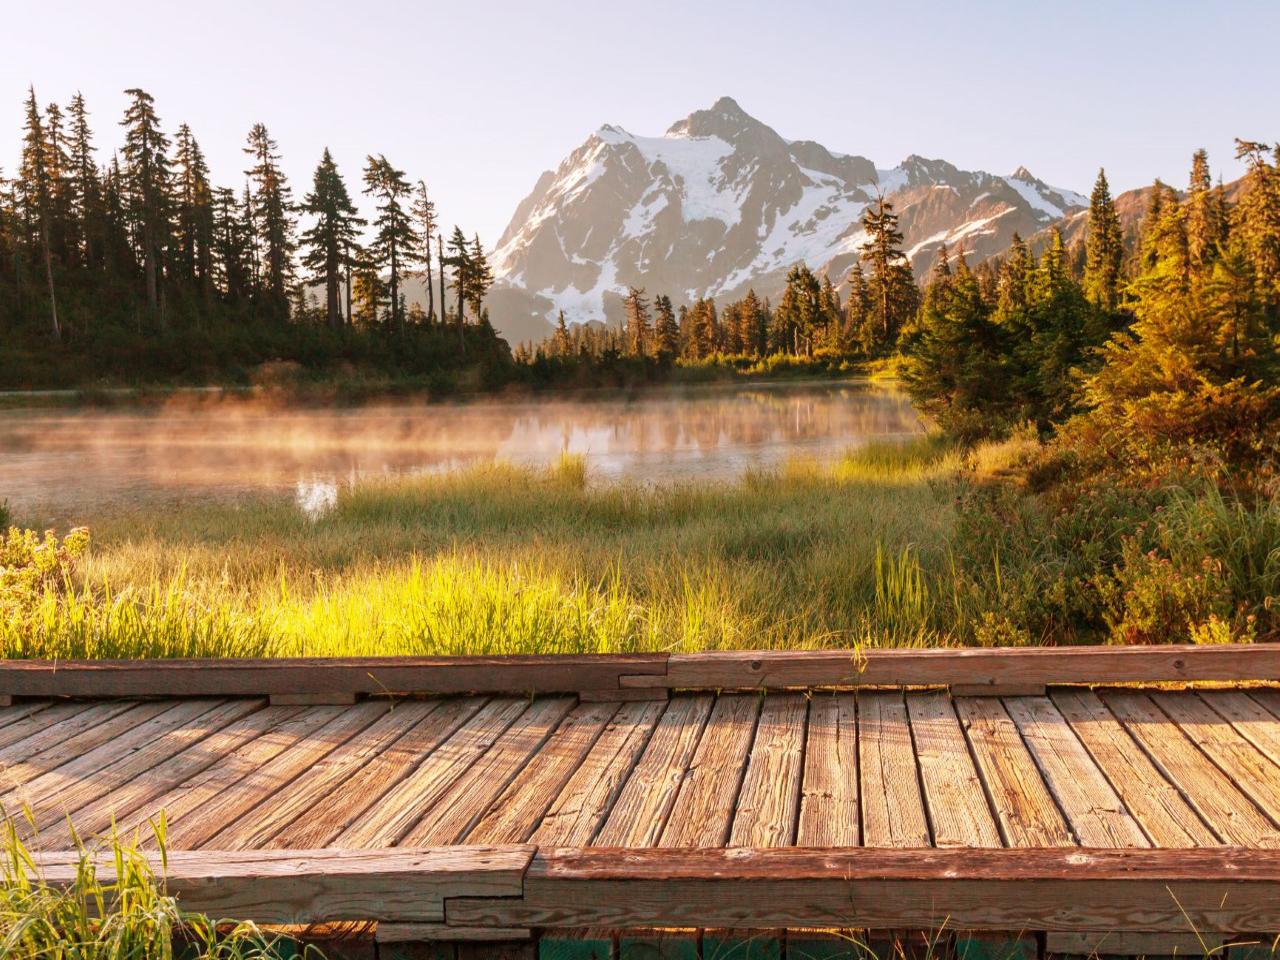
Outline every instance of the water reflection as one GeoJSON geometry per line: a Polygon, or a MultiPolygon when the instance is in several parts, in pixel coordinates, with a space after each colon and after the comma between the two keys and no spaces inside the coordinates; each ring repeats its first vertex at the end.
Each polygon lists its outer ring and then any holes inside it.
{"type": "Polygon", "coordinates": [[[907,437],[921,428],[907,398],[893,390],[850,383],[652,390],[632,396],[595,400],[488,401],[451,404],[396,403],[356,408],[269,408],[243,401],[176,402],[154,410],[103,411],[11,410],[0,412],[0,495],[21,512],[42,512],[65,516],[126,502],[227,497],[259,490],[293,491],[300,505],[315,513],[331,504],[339,487],[364,477],[444,470],[493,459],[532,464],[553,462],[563,451],[584,455],[592,480],[632,479],[654,483],[686,478],[732,478],[750,467],[770,466],[795,455],[825,459],[872,439],[907,437]]]}

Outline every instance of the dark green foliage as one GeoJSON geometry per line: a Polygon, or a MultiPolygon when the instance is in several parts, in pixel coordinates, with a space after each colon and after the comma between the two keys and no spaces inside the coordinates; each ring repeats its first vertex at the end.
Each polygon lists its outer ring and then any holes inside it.
{"type": "Polygon", "coordinates": [[[354,265],[359,251],[358,228],[366,222],[360,218],[327,147],[314,174],[312,191],[305,196],[302,210],[313,218],[313,225],[301,235],[302,265],[309,270],[311,279],[325,287],[325,320],[331,329],[340,330],[344,324],[339,295],[346,271],[354,265]]]}
{"type": "Polygon", "coordinates": [[[1113,312],[1117,307],[1124,249],[1119,220],[1104,172],[1100,169],[1091,197],[1086,243],[1086,257],[1084,281],[1085,294],[1093,305],[1104,312],[1113,312]]]}

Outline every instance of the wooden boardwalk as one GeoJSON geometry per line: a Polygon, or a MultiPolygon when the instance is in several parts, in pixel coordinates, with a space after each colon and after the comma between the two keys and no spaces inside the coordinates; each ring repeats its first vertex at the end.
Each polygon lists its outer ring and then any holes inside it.
{"type": "Polygon", "coordinates": [[[985,651],[879,654],[858,662],[847,654],[475,661],[410,662],[169,665],[152,671],[148,698],[136,664],[0,664],[0,686],[17,698],[0,709],[0,804],[9,815],[25,810],[24,831],[54,871],[67,861],[71,825],[82,835],[141,830],[164,814],[176,886],[193,906],[270,922],[381,921],[384,940],[506,936],[560,927],[830,928],[951,929],[1079,935],[1197,931],[1221,937],[1280,932],[1280,688],[1280,650],[1240,647],[1096,652],[985,651]],[[433,693],[366,697],[374,685],[433,693]],[[1098,686],[1100,671],[1136,685],[1098,686]]]}

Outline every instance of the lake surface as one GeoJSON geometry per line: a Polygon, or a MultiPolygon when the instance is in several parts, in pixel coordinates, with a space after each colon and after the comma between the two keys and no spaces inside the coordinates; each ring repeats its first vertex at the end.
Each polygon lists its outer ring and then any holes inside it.
{"type": "Polygon", "coordinates": [[[369,477],[441,471],[488,460],[545,465],[566,452],[585,456],[590,482],[736,478],[749,468],[769,468],[792,458],[830,459],[872,440],[904,440],[923,429],[906,396],[895,389],[852,382],[657,388],[598,399],[489,400],[438,404],[409,401],[350,408],[292,406],[279,408],[240,399],[180,397],[158,407],[101,410],[9,409],[0,411],[0,501],[7,499],[18,515],[47,522],[72,522],[121,505],[232,498],[264,491],[289,492],[308,510],[331,502],[339,486],[369,477]]]}

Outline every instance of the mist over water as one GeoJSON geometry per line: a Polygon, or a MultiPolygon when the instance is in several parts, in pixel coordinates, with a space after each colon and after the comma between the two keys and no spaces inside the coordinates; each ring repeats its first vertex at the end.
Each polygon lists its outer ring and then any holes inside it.
{"type": "Polygon", "coordinates": [[[552,463],[563,453],[584,455],[590,482],[634,481],[660,483],[689,479],[734,479],[750,468],[768,468],[792,458],[830,459],[869,441],[910,437],[923,427],[905,395],[887,387],[841,382],[660,388],[600,399],[491,400],[440,404],[409,401],[351,408],[276,406],[239,399],[177,400],[156,408],[117,410],[8,409],[0,412],[0,501],[7,499],[17,514],[49,521],[81,521],[101,511],[137,505],[206,499],[230,499],[265,491],[290,493],[308,512],[320,512],[334,502],[339,486],[370,477],[441,471],[494,460],[533,465],[552,463]]]}

